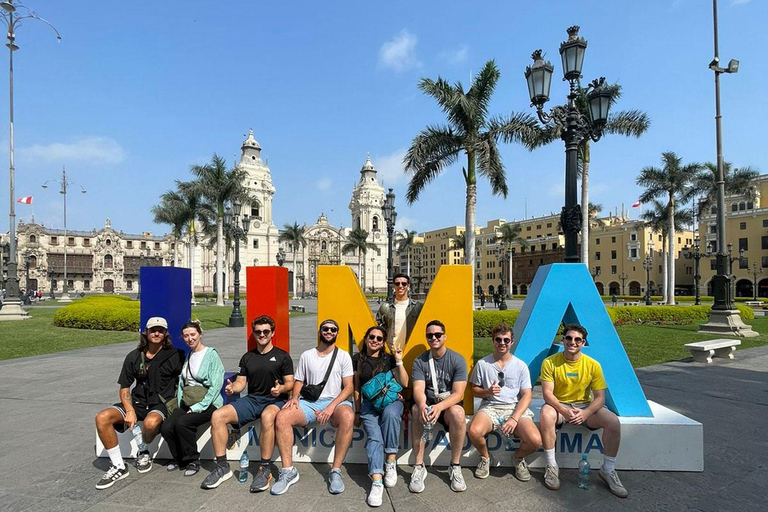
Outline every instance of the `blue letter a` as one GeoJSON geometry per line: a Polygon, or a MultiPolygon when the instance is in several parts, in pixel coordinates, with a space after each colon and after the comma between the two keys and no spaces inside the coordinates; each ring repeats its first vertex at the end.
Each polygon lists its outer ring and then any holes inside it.
{"type": "Polygon", "coordinates": [[[562,322],[582,324],[588,331],[588,340],[583,352],[596,360],[601,364],[608,389],[606,395],[606,405],[619,416],[636,416],[649,417],[653,415],[621,342],[586,266],[582,264],[567,264],[559,263],[540,267],[535,277],[515,325],[515,336],[514,355],[522,360],[529,366],[532,383],[538,379],[543,361],[546,357],[559,351],[562,347],[552,343],[562,322]]]}

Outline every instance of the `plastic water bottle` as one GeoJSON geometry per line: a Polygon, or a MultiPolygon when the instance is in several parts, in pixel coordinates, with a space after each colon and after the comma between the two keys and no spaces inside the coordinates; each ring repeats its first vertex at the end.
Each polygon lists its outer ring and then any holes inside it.
{"type": "MultiPolygon", "coordinates": [[[[433,424],[431,423],[426,423],[423,428],[423,432],[422,439],[425,443],[429,443],[430,442],[432,438],[433,424]]],[[[427,407],[427,411],[431,413],[431,406],[427,407]]]]}
{"type": "Polygon", "coordinates": [[[586,490],[589,488],[590,472],[590,466],[586,454],[583,454],[581,460],[578,465],[578,485],[579,489],[586,490]]]}
{"type": "Polygon", "coordinates": [[[143,434],[141,426],[137,423],[135,423],[132,431],[134,438],[136,444],[139,452],[140,453],[147,450],[147,446],[143,440],[143,434]]]}
{"type": "MultiPolygon", "coordinates": [[[[505,447],[506,451],[511,451],[515,450],[515,445],[511,435],[504,436],[505,438],[505,447]]],[[[504,420],[502,418],[498,418],[498,422],[500,426],[504,424],[504,420]]]]}
{"type": "Polygon", "coordinates": [[[240,483],[246,483],[248,479],[248,472],[250,463],[247,451],[244,451],[239,461],[240,470],[239,472],[238,479],[240,483]]]}

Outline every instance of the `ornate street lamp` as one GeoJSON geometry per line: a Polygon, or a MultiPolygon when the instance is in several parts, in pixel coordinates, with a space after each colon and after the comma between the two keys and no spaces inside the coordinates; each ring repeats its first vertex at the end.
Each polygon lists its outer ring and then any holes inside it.
{"type": "Polygon", "coordinates": [[[757,301],[758,295],[758,289],[757,276],[762,273],[763,269],[762,266],[758,268],[755,261],[753,264],[752,268],[753,282],[753,300],[757,301]]]}
{"type": "Polygon", "coordinates": [[[643,267],[646,271],[646,286],[645,303],[648,307],[652,304],[651,300],[650,279],[650,272],[652,268],[653,264],[653,255],[654,245],[651,240],[648,244],[648,252],[644,261],[643,262],[643,267]]]}
{"type": "Polygon", "coordinates": [[[498,308],[500,310],[507,310],[508,306],[505,301],[506,291],[504,284],[504,263],[509,260],[510,256],[508,250],[501,250],[497,248],[496,253],[496,257],[499,263],[500,269],[500,283],[498,292],[500,296],[500,302],[498,308]]]}
{"type": "Polygon", "coordinates": [[[392,286],[393,280],[393,245],[394,231],[396,222],[397,214],[395,207],[395,195],[391,187],[386,195],[385,203],[382,208],[385,222],[387,227],[388,246],[387,261],[387,296],[388,300],[392,298],[393,292],[392,286]]]}
{"type": "Polygon", "coordinates": [[[582,213],[577,201],[577,184],[578,146],[586,137],[596,142],[601,138],[603,129],[607,121],[611,95],[610,91],[606,88],[604,78],[594,80],[583,90],[580,82],[582,66],[587,45],[586,40],[578,36],[579,26],[572,26],[567,29],[569,39],[560,45],[560,54],[562,59],[564,78],[570,85],[567,104],[553,107],[549,113],[544,112],[543,106],[549,99],[552,76],[554,68],[552,64],[544,61],[542,50],[536,50],[532,55],[534,63],[526,68],[525,75],[528,85],[531,106],[535,106],[540,121],[547,126],[558,128],[566,147],[565,204],[561,213],[561,224],[565,237],[565,262],[579,262],[578,245],[578,235],[580,230],[582,213]],[[576,98],[586,93],[589,116],[583,115],[576,106],[576,98]]]}
{"type": "Polygon", "coordinates": [[[23,259],[25,266],[25,293],[22,299],[23,305],[31,305],[29,281],[29,270],[30,256],[29,252],[25,251],[23,255],[23,259]]]}
{"type": "Polygon", "coordinates": [[[627,275],[622,271],[622,272],[619,277],[621,281],[621,294],[625,296],[625,283],[629,276],[627,275]]]}
{"type": "Polygon", "coordinates": [[[241,267],[239,256],[239,248],[240,238],[245,239],[249,230],[250,224],[250,219],[247,215],[243,215],[241,220],[242,204],[236,201],[232,203],[232,208],[227,207],[224,214],[224,223],[230,227],[235,240],[235,261],[233,266],[234,278],[234,293],[233,308],[229,320],[229,327],[244,327],[244,318],[241,311],[240,306],[241,305],[239,291],[240,282],[239,278],[239,274],[241,267]],[[241,226],[237,224],[241,221],[241,226]]]}
{"type": "Polygon", "coordinates": [[[20,48],[15,42],[15,32],[17,27],[21,25],[22,20],[33,19],[40,21],[51,27],[56,34],[58,40],[61,40],[61,36],[53,25],[22,4],[13,0],[0,2],[0,19],[7,27],[7,34],[9,53],[9,188],[10,195],[9,208],[9,232],[10,252],[8,266],[6,289],[6,297],[3,303],[2,316],[6,319],[18,319],[25,318],[29,315],[20,307],[19,286],[17,267],[17,250],[15,212],[15,196],[14,131],[14,81],[13,54],[20,48]],[[17,12],[17,8],[23,10],[23,12],[17,12]]]}
{"type": "Polygon", "coordinates": [[[683,247],[682,252],[684,257],[688,259],[693,259],[694,263],[694,281],[695,305],[700,305],[700,281],[701,277],[700,272],[700,259],[704,256],[709,256],[710,252],[702,253],[700,251],[700,240],[698,235],[694,237],[693,251],[687,245],[683,247]]]}

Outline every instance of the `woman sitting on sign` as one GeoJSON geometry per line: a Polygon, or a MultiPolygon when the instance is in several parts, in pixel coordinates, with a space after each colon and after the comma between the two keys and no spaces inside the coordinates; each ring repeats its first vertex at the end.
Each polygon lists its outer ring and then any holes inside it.
{"type": "Polygon", "coordinates": [[[366,449],[368,462],[369,474],[373,481],[367,501],[370,506],[378,506],[382,505],[383,487],[392,488],[397,482],[396,462],[400,433],[400,428],[404,407],[399,393],[408,383],[408,376],[403,365],[403,348],[395,345],[394,356],[385,352],[384,343],[387,338],[387,332],[384,327],[372,326],[365,332],[363,350],[353,357],[356,411],[356,426],[362,424],[367,436],[366,449]]]}
{"type": "Polygon", "coordinates": [[[173,460],[167,467],[168,472],[185,467],[184,476],[194,476],[200,469],[199,452],[197,448],[196,436],[198,427],[210,421],[214,411],[223,405],[223,398],[221,392],[224,376],[224,367],[216,349],[203,344],[203,334],[199,321],[193,320],[186,323],[182,328],[182,336],[190,351],[183,366],[176,390],[176,397],[166,404],[169,410],[170,416],[162,425],[161,432],[171,452],[173,460]]]}

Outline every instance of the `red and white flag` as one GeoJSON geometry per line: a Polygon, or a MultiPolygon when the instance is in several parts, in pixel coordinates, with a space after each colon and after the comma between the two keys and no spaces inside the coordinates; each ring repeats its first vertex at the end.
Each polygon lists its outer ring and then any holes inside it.
{"type": "Polygon", "coordinates": [[[26,196],[18,199],[17,198],[17,203],[30,204],[32,204],[33,200],[33,196],[26,196]]]}
{"type": "Polygon", "coordinates": [[[633,209],[634,208],[640,207],[642,203],[639,201],[638,201],[633,204],[632,205],[633,209]]]}

